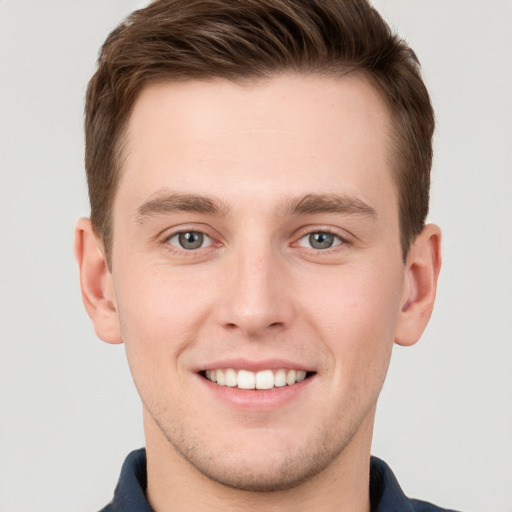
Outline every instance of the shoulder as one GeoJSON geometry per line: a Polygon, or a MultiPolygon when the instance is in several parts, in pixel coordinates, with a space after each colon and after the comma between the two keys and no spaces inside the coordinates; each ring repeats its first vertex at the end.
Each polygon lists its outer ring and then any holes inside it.
{"type": "Polygon", "coordinates": [[[145,495],[147,484],[146,459],[146,454],[144,449],[140,449],[130,453],[123,464],[120,477],[111,502],[98,512],[153,512],[147,500],[145,495]]]}
{"type": "Polygon", "coordinates": [[[415,499],[409,499],[410,502],[413,508],[414,512],[458,512],[450,509],[441,508],[431,503],[415,499]]]}
{"type": "Polygon", "coordinates": [[[452,510],[441,508],[428,502],[409,498],[405,495],[390,467],[384,461],[372,456],[370,468],[370,492],[372,512],[457,512],[452,510]]]}

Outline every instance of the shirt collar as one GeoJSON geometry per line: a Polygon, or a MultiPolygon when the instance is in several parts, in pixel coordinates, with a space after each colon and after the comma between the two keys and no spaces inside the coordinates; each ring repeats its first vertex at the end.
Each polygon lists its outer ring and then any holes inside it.
{"type": "Polygon", "coordinates": [[[119,481],[115,490],[112,502],[99,512],[153,512],[146,498],[147,479],[146,460],[146,453],[144,448],[132,452],[128,455],[123,464],[119,481]]]}

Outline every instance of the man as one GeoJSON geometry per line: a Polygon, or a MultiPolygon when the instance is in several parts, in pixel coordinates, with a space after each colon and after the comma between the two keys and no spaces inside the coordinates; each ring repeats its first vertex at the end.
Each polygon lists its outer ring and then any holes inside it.
{"type": "Polygon", "coordinates": [[[113,501],[105,510],[169,511],[204,510],[426,511],[441,510],[427,503],[405,498],[386,463],[369,457],[377,398],[385,377],[393,344],[412,345],[420,338],[432,312],[440,263],[440,230],[426,224],[434,117],[414,53],[394,35],[366,1],[216,0],[160,0],[133,14],[108,37],[88,89],[86,109],[86,162],[92,215],[77,224],[75,250],[80,269],[83,300],[99,337],[109,343],[124,343],[133,378],[142,400],[146,448],[127,457],[113,501]]]}

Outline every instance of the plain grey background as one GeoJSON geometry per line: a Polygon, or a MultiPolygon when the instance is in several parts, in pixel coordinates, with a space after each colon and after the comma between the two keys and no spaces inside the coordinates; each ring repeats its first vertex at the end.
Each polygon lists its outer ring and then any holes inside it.
{"type": "MultiPolygon", "coordinates": [[[[1,168],[0,311],[0,512],[94,511],[110,500],[125,454],[143,444],[140,404],[128,371],[122,346],[110,346],[97,340],[81,303],[77,272],[71,249],[74,220],[88,213],[83,163],[82,109],[86,84],[94,69],[97,50],[110,30],[129,12],[146,2],[131,0],[0,0],[0,164],[1,168]]],[[[420,58],[437,114],[431,217],[444,231],[444,262],[434,316],[421,342],[413,348],[396,348],[378,411],[373,452],[389,462],[407,494],[470,512],[482,511],[511,512],[512,506],[512,4],[510,0],[379,0],[376,5],[387,20],[410,42],[420,58]]]]}

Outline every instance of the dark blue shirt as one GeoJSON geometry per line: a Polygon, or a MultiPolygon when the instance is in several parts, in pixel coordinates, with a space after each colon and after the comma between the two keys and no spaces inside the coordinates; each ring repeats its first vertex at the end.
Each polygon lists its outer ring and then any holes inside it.
{"type": "MultiPolygon", "coordinates": [[[[372,457],[370,469],[370,499],[372,512],[451,512],[446,509],[442,509],[426,502],[407,498],[404,494],[391,470],[387,464],[376,457],[372,457]]],[[[113,501],[99,512],[153,512],[146,498],[145,493],[147,485],[146,456],[144,448],[130,453],[123,464],[119,481],[115,491],[113,501]]]]}

